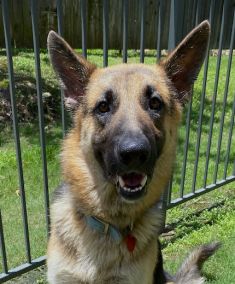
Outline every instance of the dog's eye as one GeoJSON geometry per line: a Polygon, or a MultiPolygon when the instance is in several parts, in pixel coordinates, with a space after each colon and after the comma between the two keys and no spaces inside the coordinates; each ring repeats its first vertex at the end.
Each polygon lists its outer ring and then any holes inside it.
{"type": "Polygon", "coordinates": [[[154,87],[148,85],[145,90],[145,95],[147,98],[148,103],[148,107],[150,110],[157,111],[157,112],[161,110],[163,106],[163,102],[162,99],[158,93],[155,89],[154,87]]]}
{"type": "Polygon", "coordinates": [[[155,96],[154,96],[150,98],[149,101],[149,108],[156,111],[160,111],[162,109],[162,105],[163,105],[162,101],[159,97],[155,96]]]}
{"type": "Polygon", "coordinates": [[[108,103],[109,102],[103,101],[101,102],[100,102],[97,108],[100,113],[105,113],[110,111],[110,107],[108,103]]]}

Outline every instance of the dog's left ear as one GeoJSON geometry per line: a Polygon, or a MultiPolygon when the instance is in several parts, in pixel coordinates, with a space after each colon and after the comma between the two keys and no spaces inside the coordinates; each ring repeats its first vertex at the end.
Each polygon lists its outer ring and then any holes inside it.
{"type": "Polygon", "coordinates": [[[52,65],[60,80],[61,86],[64,90],[65,100],[65,104],[68,108],[72,109],[76,108],[83,97],[84,97],[87,84],[91,75],[96,68],[96,66],[87,61],[85,58],[75,53],[68,43],[54,31],[50,31],[47,41],[50,58],[52,65]]]}
{"type": "Polygon", "coordinates": [[[184,104],[188,101],[191,92],[192,86],[197,77],[204,60],[206,53],[208,45],[210,32],[210,26],[208,21],[204,21],[190,32],[165,60],[163,60],[160,64],[164,68],[166,73],[168,77],[171,81],[177,93],[177,96],[181,103],[184,104]]]}

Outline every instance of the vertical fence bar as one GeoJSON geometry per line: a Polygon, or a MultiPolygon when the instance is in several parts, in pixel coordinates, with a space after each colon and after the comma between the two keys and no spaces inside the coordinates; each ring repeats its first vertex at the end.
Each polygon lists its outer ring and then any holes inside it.
{"type": "Polygon", "coordinates": [[[230,124],[229,134],[228,138],[227,147],[226,146],[227,150],[226,154],[224,170],[223,179],[226,179],[227,175],[227,171],[228,167],[230,152],[232,139],[233,133],[234,122],[235,112],[235,94],[234,92],[234,97],[233,101],[232,112],[230,124]]]}
{"type": "Polygon", "coordinates": [[[235,176],[235,161],[234,159],[233,172],[233,176],[235,176]]]}
{"type": "Polygon", "coordinates": [[[184,11],[184,1],[171,0],[170,3],[170,13],[168,41],[168,51],[173,50],[182,38],[183,22],[184,16],[185,15],[181,12],[184,11]]]}
{"type": "Polygon", "coordinates": [[[21,151],[21,147],[20,143],[18,123],[16,106],[15,89],[15,83],[13,69],[12,53],[11,46],[9,15],[8,0],[2,0],[2,9],[3,21],[5,41],[7,58],[8,67],[9,81],[10,92],[12,112],[13,129],[15,140],[16,156],[18,172],[19,183],[20,191],[21,202],[24,234],[26,253],[28,263],[31,263],[30,240],[29,239],[28,221],[27,210],[25,192],[24,183],[24,179],[22,163],[21,151]]]}
{"type": "Polygon", "coordinates": [[[141,25],[140,42],[140,62],[143,63],[144,63],[144,58],[145,54],[144,50],[145,42],[145,2],[147,1],[141,0],[140,1],[141,18],[141,25]]]}
{"type": "Polygon", "coordinates": [[[176,31],[175,14],[175,0],[171,0],[170,9],[170,16],[169,27],[168,44],[168,51],[173,50],[175,48],[176,44],[176,31]]]}
{"type": "Polygon", "coordinates": [[[228,92],[230,79],[230,75],[232,62],[233,52],[234,39],[235,27],[235,11],[234,9],[233,22],[231,34],[230,46],[228,64],[226,76],[225,89],[224,91],[223,102],[222,112],[220,120],[220,128],[218,141],[217,146],[217,152],[215,164],[214,179],[214,183],[216,183],[218,173],[218,169],[220,160],[220,155],[222,139],[223,131],[224,124],[225,112],[227,101],[228,92]]]}
{"type": "Polygon", "coordinates": [[[222,16],[222,20],[220,34],[219,43],[219,47],[217,61],[216,72],[214,86],[212,104],[210,122],[210,126],[206,154],[205,174],[204,175],[204,185],[203,187],[205,188],[207,183],[208,169],[210,157],[211,143],[212,142],[213,126],[215,113],[215,109],[217,97],[218,84],[219,78],[221,61],[222,51],[222,47],[223,43],[224,33],[225,12],[225,6],[226,0],[225,1],[223,7],[222,16]]]}
{"type": "MultiPolygon", "coordinates": [[[[174,48],[175,46],[175,30],[173,30],[173,22],[175,21],[174,16],[174,0],[171,0],[171,5],[170,18],[169,28],[168,45],[168,51],[174,48]],[[174,41],[174,47],[172,44],[172,37],[174,41]],[[171,17],[171,16],[173,16],[173,20],[171,17]],[[173,15],[172,14],[173,11],[173,15]]],[[[159,0],[159,10],[158,29],[158,38],[157,51],[157,59],[159,62],[161,55],[161,39],[162,19],[162,0],[159,0]]],[[[162,197],[166,199],[165,204],[165,211],[167,207],[168,208],[171,203],[172,197],[172,193],[173,177],[174,173],[172,173],[172,175],[167,187],[166,192],[166,194],[162,197]]],[[[164,221],[165,223],[166,213],[165,215],[164,221]]]]}
{"type": "Polygon", "coordinates": [[[109,5],[109,1],[107,0],[103,0],[103,65],[104,67],[108,66],[108,51],[109,29],[109,25],[108,27],[109,21],[108,17],[109,5]]]}
{"type": "Polygon", "coordinates": [[[193,13],[192,18],[192,23],[195,23],[195,26],[198,20],[197,18],[198,14],[198,5],[199,1],[198,0],[194,0],[193,2],[192,11],[195,11],[195,13],[193,13]]]}
{"type": "Polygon", "coordinates": [[[57,19],[58,31],[59,35],[63,36],[64,31],[63,30],[63,9],[62,0],[56,0],[57,12],[57,19]]]}
{"type": "Polygon", "coordinates": [[[161,38],[162,22],[162,0],[159,0],[158,3],[158,24],[157,41],[157,62],[159,62],[161,57],[161,38]]]}
{"type": "Polygon", "coordinates": [[[172,196],[172,192],[173,178],[173,173],[172,175],[167,188],[167,194],[166,198],[167,202],[166,201],[167,206],[168,208],[168,206],[171,202],[172,196]]]}
{"type": "MultiPolygon", "coordinates": [[[[63,36],[64,31],[63,30],[63,9],[62,0],[56,0],[57,14],[57,19],[58,31],[59,35],[63,36]]],[[[63,138],[65,137],[66,129],[67,129],[66,120],[65,110],[64,101],[64,92],[62,88],[61,90],[61,118],[62,126],[63,138]]]]}
{"type": "Polygon", "coordinates": [[[81,19],[82,35],[82,53],[85,58],[87,58],[87,26],[87,20],[86,22],[87,16],[87,1],[85,0],[81,0],[81,19]]]}
{"type": "Polygon", "coordinates": [[[189,139],[190,131],[191,117],[192,107],[192,103],[193,101],[191,96],[191,99],[189,103],[188,108],[186,120],[186,134],[184,148],[185,152],[184,153],[183,165],[182,166],[181,176],[180,193],[180,198],[183,198],[184,193],[185,177],[186,173],[186,169],[188,153],[189,139]]]}
{"type": "Polygon", "coordinates": [[[198,0],[196,4],[196,12],[195,25],[198,25],[200,20],[201,5],[201,1],[199,0],[198,0]]]}
{"type": "Polygon", "coordinates": [[[31,14],[32,22],[33,44],[34,48],[35,66],[37,94],[38,113],[39,121],[40,140],[41,152],[42,165],[43,175],[44,198],[45,206],[46,222],[47,230],[47,234],[49,234],[49,225],[50,227],[49,220],[49,200],[48,183],[47,164],[46,149],[46,145],[44,127],[45,127],[44,120],[44,116],[42,96],[41,70],[40,63],[39,37],[38,26],[38,1],[34,0],[31,0],[31,14]]]}
{"type": "Polygon", "coordinates": [[[3,271],[6,275],[8,272],[7,257],[6,252],[4,236],[3,224],[2,220],[1,209],[0,211],[0,244],[2,259],[2,261],[3,271]]]}
{"type": "Polygon", "coordinates": [[[165,228],[166,218],[167,207],[169,202],[169,198],[168,195],[170,191],[171,193],[171,190],[169,190],[170,184],[168,184],[167,187],[163,193],[161,197],[160,202],[158,202],[159,209],[161,210],[162,220],[161,228],[161,232],[163,232],[164,228],[165,228]]]}
{"type": "Polygon", "coordinates": [[[128,33],[128,0],[123,0],[122,4],[123,8],[123,63],[127,63],[127,49],[128,33]]]}
{"type": "MultiPolygon", "coordinates": [[[[195,192],[196,182],[198,166],[199,158],[199,154],[201,142],[202,123],[204,107],[205,102],[206,90],[207,83],[208,69],[209,60],[210,44],[208,46],[204,67],[203,80],[201,97],[200,102],[200,106],[198,123],[197,136],[196,148],[195,155],[196,159],[194,165],[193,177],[192,188],[192,192],[195,192]]],[[[212,23],[212,20],[214,9],[215,0],[212,0],[210,4],[210,11],[209,18],[209,22],[212,23]]]]}
{"type": "MultiPolygon", "coordinates": [[[[189,103],[187,115],[186,124],[186,139],[184,148],[185,150],[183,163],[181,179],[180,192],[180,198],[183,198],[184,194],[185,179],[187,162],[188,154],[189,141],[190,137],[191,121],[191,116],[193,103],[193,99],[194,87],[193,85],[192,90],[191,99],[189,103]]],[[[194,11],[192,20],[194,25],[196,25],[198,21],[199,9],[199,5],[198,1],[194,3],[193,7],[193,11],[194,11]]]]}
{"type": "MultiPolygon", "coordinates": [[[[186,132],[184,148],[184,156],[182,169],[181,173],[180,192],[179,191],[180,198],[183,198],[184,194],[185,180],[186,172],[186,168],[188,156],[188,152],[190,133],[191,117],[193,102],[193,98],[194,86],[192,89],[192,94],[190,100],[188,104],[188,108],[186,120],[186,132]]],[[[196,16],[198,12],[197,5],[194,5],[193,10],[195,12],[193,15],[193,23],[197,22],[196,21],[196,16]]],[[[173,2],[175,0],[171,1],[173,2]]]]}

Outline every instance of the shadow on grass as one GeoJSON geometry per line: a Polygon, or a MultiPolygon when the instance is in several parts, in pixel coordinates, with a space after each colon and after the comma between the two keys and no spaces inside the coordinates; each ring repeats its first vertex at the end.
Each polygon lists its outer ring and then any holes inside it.
{"type": "Polygon", "coordinates": [[[224,214],[231,211],[235,210],[234,203],[230,202],[231,199],[235,200],[235,195],[230,194],[229,199],[225,198],[220,201],[193,212],[185,216],[178,219],[174,222],[167,224],[163,232],[162,237],[162,249],[166,248],[170,244],[172,244],[178,240],[189,234],[202,228],[206,225],[211,226],[217,223],[220,214],[224,214]]]}
{"type": "Polygon", "coordinates": [[[217,279],[216,275],[210,274],[212,273],[204,272],[203,271],[203,276],[206,278],[207,282],[210,281],[215,281],[217,279]]]}

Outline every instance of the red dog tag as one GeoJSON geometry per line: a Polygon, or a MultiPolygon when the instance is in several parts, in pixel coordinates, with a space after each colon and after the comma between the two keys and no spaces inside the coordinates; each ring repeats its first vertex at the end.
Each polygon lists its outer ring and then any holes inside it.
{"type": "Polygon", "coordinates": [[[136,244],[136,239],[133,235],[129,234],[128,234],[125,239],[125,240],[127,247],[127,248],[129,252],[133,252],[135,248],[136,244]]]}

